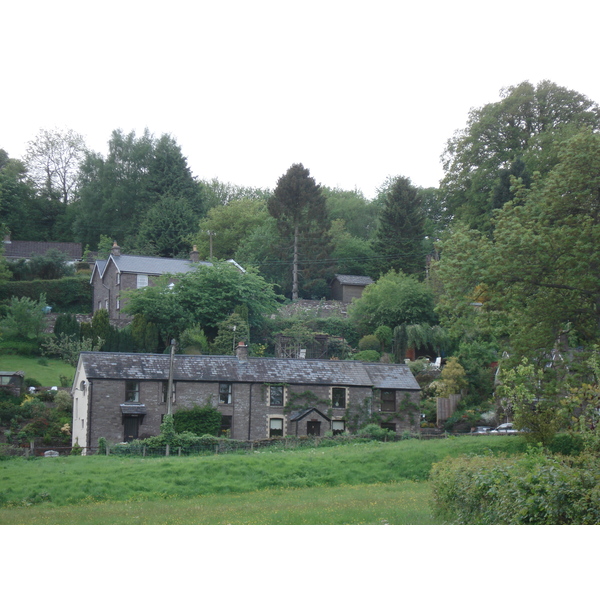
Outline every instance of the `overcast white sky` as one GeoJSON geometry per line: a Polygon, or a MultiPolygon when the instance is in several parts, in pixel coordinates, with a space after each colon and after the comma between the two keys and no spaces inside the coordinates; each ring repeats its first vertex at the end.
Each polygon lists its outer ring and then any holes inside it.
{"type": "Polygon", "coordinates": [[[322,185],[361,190],[369,199],[389,175],[406,175],[418,186],[436,186],[442,174],[439,158],[449,137],[466,123],[468,109],[499,100],[499,89],[528,80],[535,84],[546,78],[600,102],[598,67],[597,27],[600,6],[587,0],[558,3],[525,0],[498,2],[468,1],[311,1],[227,0],[158,2],[125,0],[97,2],[21,0],[3,5],[0,40],[1,74],[0,147],[18,159],[41,128],[67,127],[84,135],[89,148],[105,154],[112,129],[174,135],[196,177],[250,186],[274,188],[277,180],[294,162],[302,162],[322,185]]]}

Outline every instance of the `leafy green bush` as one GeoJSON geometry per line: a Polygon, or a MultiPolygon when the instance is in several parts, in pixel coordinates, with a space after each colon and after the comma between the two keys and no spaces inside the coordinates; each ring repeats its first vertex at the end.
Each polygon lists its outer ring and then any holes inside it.
{"type": "Polygon", "coordinates": [[[386,441],[396,437],[395,432],[385,429],[374,423],[371,423],[361,428],[358,433],[360,436],[369,437],[376,440],[381,441],[386,441]]]}
{"type": "Polygon", "coordinates": [[[199,436],[207,434],[217,436],[221,427],[221,413],[215,408],[209,405],[203,406],[195,406],[190,409],[179,409],[174,414],[175,433],[189,432],[199,436]]]}
{"type": "Polygon", "coordinates": [[[22,356],[34,356],[40,354],[40,345],[35,341],[28,342],[24,341],[8,340],[2,340],[0,343],[0,354],[10,355],[11,354],[16,354],[22,356]]]}
{"type": "Polygon", "coordinates": [[[92,302],[92,289],[89,283],[89,276],[83,275],[52,280],[12,281],[0,283],[0,301],[8,301],[12,296],[25,297],[36,300],[45,293],[47,303],[57,312],[80,312],[85,313],[89,312],[92,302]]]}
{"type": "Polygon", "coordinates": [[[560,433],[555,435],[551,443],[549,444],[548,449],[555,454],[561,454],[567,456],[578,456],[584,449],[584,440],[578,435],[571,433],[560,433]]]}
{"type": "Polygon", "coordinates": [[[378,338],[374,335],[365,335],[359,340],[358,347],[360,351],[365,351],[370,350],[379,351],[381,348],[381,344],[378,338]]]}
{"type": "Polygon", "coordinates": [[[546,455],[537,447],[524,456],[508,458],[485,456],[447,458],[433,466],[431,476],[435,515],[449,523],[460,524],[600,524],[600,457],[585,455],[575,458],[546,455]]]}
{"type": "Polygon", "coordinates": [[[379,352],[374,350],[366,350],[357,353],[352,356],[352,360],[356,360],[366,362],[379,362],[381,356],[379,352]]]}

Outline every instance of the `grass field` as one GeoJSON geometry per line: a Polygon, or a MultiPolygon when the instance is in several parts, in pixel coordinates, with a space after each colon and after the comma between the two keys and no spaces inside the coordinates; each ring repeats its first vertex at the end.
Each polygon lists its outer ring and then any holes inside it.
{"type": "Polygon", "coordinates": [[[105,456],[14,459],[0,462],[0,524],[60,523],[65,524],[205,523],[308,524],[356,524],[360,523],[419,524],[433,523],[429,506],[430,488],[427,480],[431,465],[447,455],[522,452],[524,441],[517,437],[464,437],[430,441],[412,440],[386,444],[377,442],[352,446],[273,452],[259,452],[249,455],[221,455],[205,457],[133,458],[105,456]]]}
{"type": "Polygon", "coordinates": [[[75,368],[68,364],[54,359],[42,359],[48,364],[44,365],[39,363],[41,357],[27,357],[15,355],[0,355],[0,371],[23,371],[26,378],[32,378],[38,381],[44,387],[60,386],[60,375],[66,376],[71,384],[75,372],[75,368]]]}
{"type": "Polygon", "coordinates": [[[0,510],[0,524],[7,525],[27,524],[32,525],[58,524],[101,525],[195,525],[199,524],[216,525],[224,524],[237,525],[388,525],[421,525],[436,524],[430,509],[430,483],[405,481],[399,483],[293,489],[273,489],[242,493],[216,494],[187,499],[169,498],[158,500],[119,502],[94,502],[73,506],[55,507],[40,505],[0,510]]]}

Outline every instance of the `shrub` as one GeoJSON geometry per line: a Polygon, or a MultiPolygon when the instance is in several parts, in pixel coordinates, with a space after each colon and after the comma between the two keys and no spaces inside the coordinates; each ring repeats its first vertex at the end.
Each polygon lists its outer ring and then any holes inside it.
{"type": "Polygon", "coordinates": [[[38,343],[34,341],[30,342],[11,340],[2,340],[0,343],[0,354],[16,354],[22,356],[34,356],[40,354],[40,348],[38,343]]]}
{"type": "Polygon", "coordinates": [[[0,283],[0,301],[7,301],[13,296],[30,298],[35,300],[39,298],[41,294],[45,294],[47,303],[56,311],[67,312],[77,312],[87,313],[92,302],[92,289],[89,283],[89,276],[84,274],[73,277],[65,277],[55,280],[11,281],[0,283]]]}
{"type": "Polygon", "coordinates": [[[174,424],[176,433],[189,432],[199,436],[207,434],[217,436],[221,427],[221,413],[215,408],[209,405],[203,406],[196,406],[190,409],[179,409],[174,415],[174,424]]]}
{"type": "Polygon", "coordinates": [[[567,456],[577,456],[584,450],[584,440],[578,435],[571,433],[560,433],[555,435],[548,448],[553,454],[561,454],[567,456]]]}
{"type": "Polygon", "coordinates": [[[355,360],[367,362],[379,362],[381,356],[379,352],[374,350],[365,350],[354,354],[351,358],[355,360]]]}
{"type": "Polygon", "coordinates": [[[359,351],[365,351],[370,350],[379,351],[381,348],[381,344],[378,338],[374,335],[364,335],[360,340],[358,344],[359,351]]]}
{"type": "Polygon", "coordinates": [[[457,524],[600,524],[600,460],[597,456],[585,455],[576,458],[546,455],[537,446],[525,456],[509,458],[485,456],[447,458],[433,466],[431,476],[434,504],[434,514],[447,522],[457,524]]]}
{"type": "Polygon", "coordinates": [[[63,390],[59,390],[56,394],[54,398],[56,405],[56,409],[61,412],[69,414],[72,413],[73,401],[71,395],[67,392],[63,390]]]}
{"type": "Polygon", "coordinates": [[[360,436],[367,437],[380,441],[385,441],[395,436],[395,432],[381,428],[378,424],[372,423],[361,428],[358,433],[360,436]]]}

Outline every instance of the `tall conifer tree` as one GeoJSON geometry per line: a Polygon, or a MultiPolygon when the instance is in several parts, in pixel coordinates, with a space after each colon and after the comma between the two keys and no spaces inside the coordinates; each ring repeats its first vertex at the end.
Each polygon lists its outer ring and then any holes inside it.
{"type": "Polygon", "coordinates": [[[299,287],[300,266],[302,265],[303,287],[308,295],[321,295],[325,293],[324,285],[318,288],[319,281],[324,284],[327,277],[325,261],[330,254],[329,219],[326,207],[326,201],[320,187],[310,175],[310,171],[301,164],[293,164],[279,180],[273,195],[268,202],[269,213],[277,220],[277,224],[281,237],[293,241],[292,276],[292,300],[299,299],[299,287]]]}
{"type": "Polygon", "coordinates": [[[425,270],[424,242],[425,230],[425,213],[418,189],[412,185],[410,179],[405,177],[396,177],[383,191],[383,207],[379,219],[378,229],[373,244],[373,249],[379,258],[379,273],[381,274],[393,269],[422,277],[425,270]]]}

